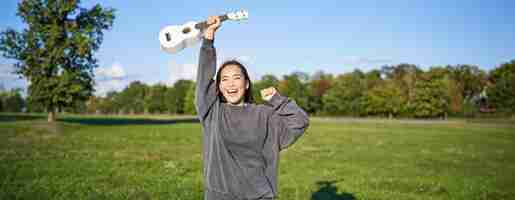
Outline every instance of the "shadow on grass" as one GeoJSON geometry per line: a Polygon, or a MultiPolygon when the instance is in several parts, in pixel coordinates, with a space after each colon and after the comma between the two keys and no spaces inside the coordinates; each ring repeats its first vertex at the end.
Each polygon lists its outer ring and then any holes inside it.
{"type": "Polygon", "coordinates": [[[34,115],[22,114],[4,113],[0,113],[0,122],[12,122],[16,121],[35,120],[39,120],[46,119],[46,116],[44,115],[34,115]]]}
{"type": "Polygon", "coordinates": [[[159,119],[137,118],[119,118],[99,117],[91,118],[83,117],[85,118],[79,117],[66,117],[58,119],[58,121],[70,123],[76,123],[86,125],[110,125],[114,126],[119,125],[164,125],[180,123],[198,123],[199,121],[198,119],[194,118],[166,119],[159,119]]]}
{"type": "MultiPolygon", "coordinates": [[[[71,123],[76,123],[86,125],[163,125],[181,123],[199,123],[198,119],[194,117],[186,118],[164,119],[137,118],[113,117],[90,117],[86,116],[80,117],[67,116],[57,117],[57,121],[71,123]]],[[[0,122],[11,122],[33,120],[46,120],[47,116],[42,114],[40,115],[34,114],[0,113],[0,122]]]]}
{"type": "Polygon", "coordinates": [[[357,200],[353,194],[348,193],[344,192],[338,193],[338,189],[337,188],[334,184],[338,182],[339,181],[320,181],[316,183],[319,185],[319,189],[311,195],[311,200],[357,200]]]}

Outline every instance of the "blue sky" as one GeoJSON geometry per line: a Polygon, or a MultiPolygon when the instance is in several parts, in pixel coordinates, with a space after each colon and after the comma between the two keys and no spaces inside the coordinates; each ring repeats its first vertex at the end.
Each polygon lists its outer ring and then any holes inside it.
{"type": "MultiPolygon", "coordinates": [[[[167,0],[127,1],[84,1],[82,7],[90,7],[96,3],[117,9],[113,28],[105,33],[102,48],[96,53],[100,66],[97,70],[97,89],[99,93],[114,89],[121,89],[133,80],[141,80],[150,84],[161,82],[169,84],[180,78],[193,78],[197,63],[199,46],[192,47],[173,55],[162,52],[159,47],[158,32],[163,26],[202,20],[211,15],[217,15],[242,8],[248,10],[250,18],[246,23],[226,22],[218,32],[215,44],[217,48],[219,59],[238,58],[248,65],[249,70],[254,79],[264,74],[272,73],[279,76],[296,71],[311,73],[320,70],[336,74],[351,71],[357,68],[366,71],[388,64],[409,63],[418,65],[425,69],[430,66],[452,64],[475,64],[486,70],[515,58],[515,12],[515,1],[503,0],[479,1],[475,0],[389,1],[372,1],[368,0],[354,1],[229,1],[171,1],[167,0]]],[[[23,26],[20,19],[15,15],[17,0],[7,0],[0,3],[0,30],[10,27],[20,30],[23,26]]],[[[0,57],[0,82],[5,88],[22,87],[27,83],[5,74],[10,70],[9,63],[13,62],[0,57]]]]}

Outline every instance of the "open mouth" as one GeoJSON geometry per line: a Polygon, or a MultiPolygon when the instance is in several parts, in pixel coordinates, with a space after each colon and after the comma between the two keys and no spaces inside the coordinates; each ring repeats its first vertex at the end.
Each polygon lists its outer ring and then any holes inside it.
{"type": "Polygon", "coordinates": [[[229,95],[233,95],[238,93],[238,90],[236,89],[229,89],[231,90],[227,90],[226,93],[229,95]]]}

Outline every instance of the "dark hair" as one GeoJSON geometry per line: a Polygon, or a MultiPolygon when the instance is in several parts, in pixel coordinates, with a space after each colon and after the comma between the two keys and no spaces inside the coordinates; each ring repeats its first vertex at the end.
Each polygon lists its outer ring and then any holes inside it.
{"type": "Polygon", "coordinates": [[[221,72],[226,66],[230,65],[234,65],[238,66],[243,74],[245,79],[248,83],[248,87],[245,91],[243,102],[248,103],[253,103],[254,101],[252,93],[252,84],[250,78],[246,69],[239,61],[235,60],[229,60],[224,62],[218,70],[216,76],[216,88],[217,94],[222,102],[226,102],[226,100],[220,90],[219,87],[221,80],[221,72]]]}

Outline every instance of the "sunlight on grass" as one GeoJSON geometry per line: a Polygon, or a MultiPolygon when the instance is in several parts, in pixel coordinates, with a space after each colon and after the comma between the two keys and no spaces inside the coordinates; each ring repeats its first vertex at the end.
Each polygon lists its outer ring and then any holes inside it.
{"type": "MultiPolygon", "coordinates": [[[[293,146],[282,153],[279,182],[280,200],[301,199],[321,200],[326,199],[491,199],[508,199],[514,197],[515,178],[509,174],[515,174],[515,127],[508,123],[479,123],[475,121],[457,120],[441,123],[417,123],[391,120],[359,121],[313,119],[307,133],[293,146]]],[[[0,199],[202,199],[201,127],[195,120],[161,117],[156,118],[99,116],[63,116],[56,124],[49,124],[36,117],[0,121],[0,199]]]]}

